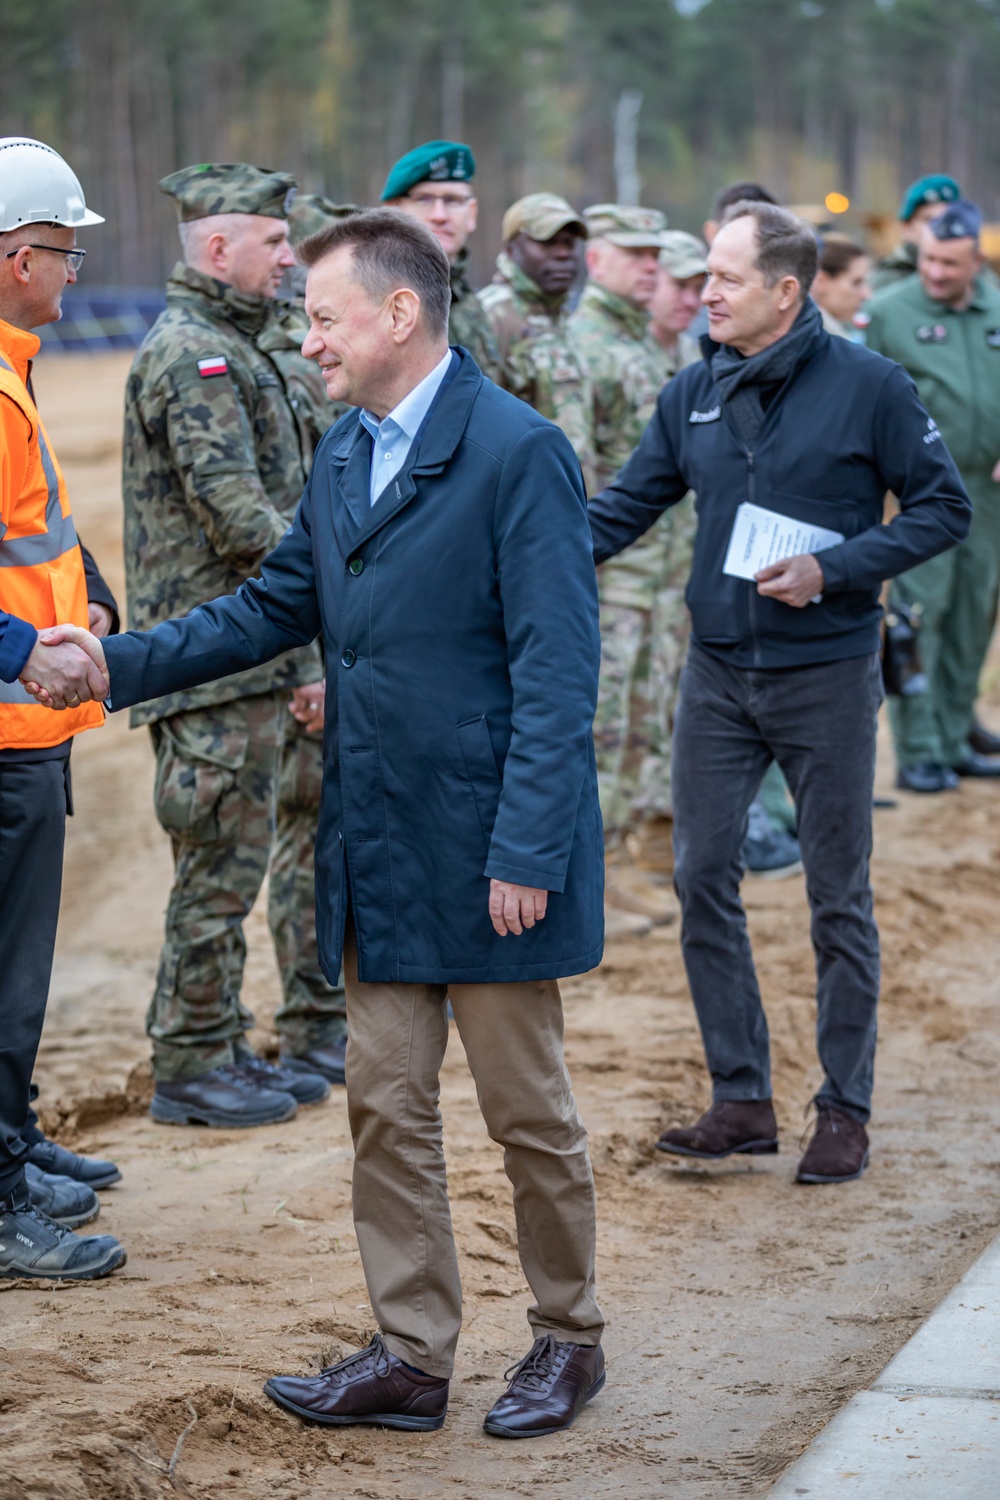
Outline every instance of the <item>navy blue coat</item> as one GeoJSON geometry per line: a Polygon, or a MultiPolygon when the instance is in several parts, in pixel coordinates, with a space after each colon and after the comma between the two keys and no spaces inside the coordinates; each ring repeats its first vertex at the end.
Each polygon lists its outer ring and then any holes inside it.
{"type": "Polygon", "coordinates": [[[370,438],[352,411],[325,435],[292,528],[264,563],[260,578],[176,621],[106,641],[114,710],[247,668],[323,634],[327,666],[324,784],[316,849],[318,933],[324,972],[337,980],[349,894],[363,981],[490,982],[556,978],[588,970],[601,960],[603,940],[603,844],[592,737],[600,652],[596,586],[581,470],[568,441],[557,428],[487,380],[463,350],[453,379],[443,387],[409,465],[372,508],[369,501],[370,438]],[[519,936],[495,934],[487,911],[490,877],[551,891],[546,919],[519,936]]]}

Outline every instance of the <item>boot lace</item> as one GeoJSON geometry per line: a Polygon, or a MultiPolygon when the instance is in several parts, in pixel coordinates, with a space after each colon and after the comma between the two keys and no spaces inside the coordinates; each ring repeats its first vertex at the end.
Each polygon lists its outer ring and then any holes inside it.
{"type": "Polygon", "coordinates": [[[517,1387],[533,1391],[543,1391],[554,1370],[557,1353],[557,1342],[553,1334],[549,1334],[536,1340],[528,1354],[517,1363],[508,1368],[504,1373],[504,1378],[510,1381],[511,1388],[517,1387]]]}

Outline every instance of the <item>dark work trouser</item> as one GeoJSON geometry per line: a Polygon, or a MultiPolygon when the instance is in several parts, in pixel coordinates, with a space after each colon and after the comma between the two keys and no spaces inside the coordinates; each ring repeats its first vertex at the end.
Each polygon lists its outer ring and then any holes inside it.
{"type": "Polygon", "coordinates": [[[682,678],[673,745],[675,884],[682,908],[682,950],[717,1101],[763,1099],[771,1096],[768,1027],[761,1000],[739,891],[748,808],[772,759],[781,767],[794,799],[809,902],[817,978],[817,1047],[825,1077],[815,1102],[842,1108],[864,1122],[870,1114],[879,983],[879,951],[869,876],[877,714],[883,691],[877,655],[787,670],[734,669],[693,645],[682,678]]]}
{"type": "Polygon", "coordinates": [[[69,757],[32,762],[0,762],[0,1198],[19,1185],[28,1151],[20,1137],[28,1118],[30,1084],[47,1002],[60,901],[65,824],[69,798],[69,757]]]}

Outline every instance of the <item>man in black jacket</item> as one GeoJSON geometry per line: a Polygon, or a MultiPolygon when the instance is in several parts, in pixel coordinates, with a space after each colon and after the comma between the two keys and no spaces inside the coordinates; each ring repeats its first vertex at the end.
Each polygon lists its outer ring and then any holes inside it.
{"type": "Polygon", "coordinates": [[[825,332],[808,292],[816,267],[816,244],[809,228],[777,206],[749,202],[732,208],[712,248],[704,299],[711,320],[702,362],[688,367],[666,386],[638,449],[613,482],[589,503],[597,563],[627,547],[690,489],[697,493],[698,529],[687,600],[692,616],[692,644],[683,675],[673,746],[675,881],[683,912],[682,949],[713,1082],[713,1106],[691,1128],[668,1130],[657,1144],[666,1152],[708,1158],[777,1151],[777,1128],[771,1101],[768,1036],[739,894],[748,807],[772,758],[779,763],[794,796],[810,906],[817,971],[818,1050],[825,1077],[816,1098],[817,1126],[797,1172],[799,1182],[841,1182],[861,1175],[867,1163],[880,956],[868,874],[877,713],[882,694],[878,652],[881,582],[959,542],[967,533],[972,508],[949,454],[902,367],[825,332]],[[882,526],[883,497],[890,488],[899,498],[900,515],[882,526]]]}

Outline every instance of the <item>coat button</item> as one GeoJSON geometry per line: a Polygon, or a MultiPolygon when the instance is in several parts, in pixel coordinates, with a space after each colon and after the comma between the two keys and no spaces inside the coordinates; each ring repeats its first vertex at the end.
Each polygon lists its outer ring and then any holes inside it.
{"type": "Polygon", "coordinates": [[[341,659],[342,665],[346,668],[351,668],[355,663],[357,658],[355,652],[348,648],[343,653],[341,659]]]}
{"type": "Polygon", "coordinates": [[[364,571],[364,561],[359,557],[353,557],[349,563],[349,571],[354,576],[358,576],[364,571]]]}

